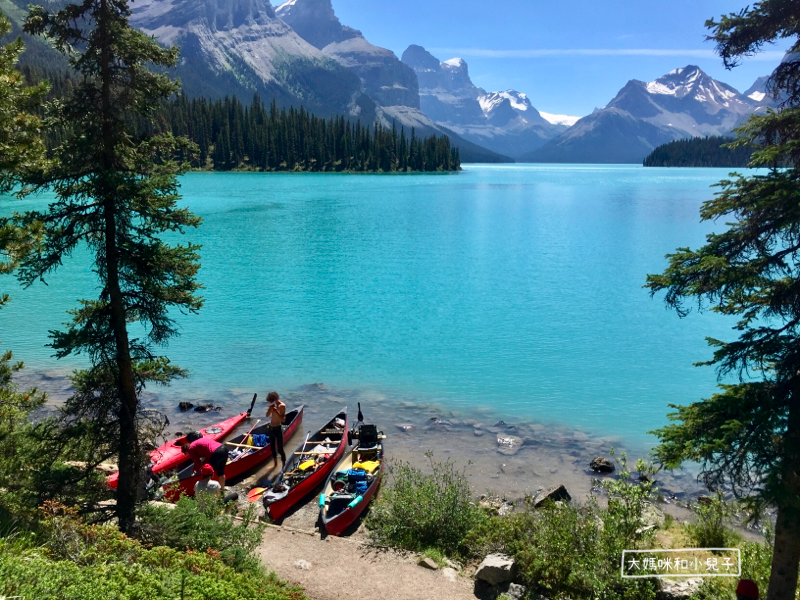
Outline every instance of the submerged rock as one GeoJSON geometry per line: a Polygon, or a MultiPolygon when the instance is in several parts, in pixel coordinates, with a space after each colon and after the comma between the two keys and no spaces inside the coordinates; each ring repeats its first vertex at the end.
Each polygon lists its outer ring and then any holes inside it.
{"type": "Polygon", "coordinates": [[[194,406],[191,402],[187,402],[183,401],[179,403],[179,409],[182,413],[183,412],[187,411],[193,408],[194,406]]]}
{"type": "Polygon", "coordinates": [[[510,435],[498,435],[497,439],[498,451],[502,454],[510,456],[516,454],[524,444],[522,439],[518,437],[510,435]]]}
{"type": "Polygon", "coordinates": [[[613,462],[606,458],[601,456],[597,456],[592,459],[589,466],[593,471],[601,473],[611,473],[615,471],[615,466],[613,462]]]}

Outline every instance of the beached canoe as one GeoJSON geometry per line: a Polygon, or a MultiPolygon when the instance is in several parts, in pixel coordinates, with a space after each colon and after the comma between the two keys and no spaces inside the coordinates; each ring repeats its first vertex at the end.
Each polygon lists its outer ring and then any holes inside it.
{"type": "Polygon", "coordinates": [[[331,535],[340,535],[358,519],[374,497],[380,486],[385,467],[383,434],[376,429],[374,425],[362,425],[359,430],[357,444],[342,460],[330,475],[319,498],[320,512],[320,519],[327,533],[331,535]]]}
{"type": "MultiPolygon", "coordinates": [[[[249,434],[243,434],[225,442],[230,457],[224,470],[226,481],[243,474],[258,466],[272,457],[272,453],[269,443],[268,434],[269,422],[255,428],[249,434]],[[249,443],[252,436],[253,444],[249,443]]],[[[193,496],[195,483],[201,479],[201,475],[194,473],[194,466],[191,462],[177,474],[177,481],[171,481],[164,486],[166,499],[175,502],[182,495],[193,496]]],[[[286,413],[285,422],[283,426],[283,437],[284,443],[291,438],[301,425],[305,406],[302,405],[286,413]]]]}
{"type": "MultiPolygon", "coordinates": [[[[172,439],[150,453],[150,458],[153,465],[151,469],[154,475],[183,467],[189,459],[187,455],[182,453],[181,446],[187,442],[186,435],[178,438],[172,439]]],[[[204,437],[208,437],[216,441],[223,439],[236,429],[251,413],[247,411],[203,429],[198,430],[204,437]]],[[[119,472],[108,475],[107,482],[112,489],[117,488],[119,472]]]]}
{"type": "Polygon", "coordinates": [[[278,520],[295,505],[320,488],[324,483],[333,469],[343,456],[347,447],[347,435],[348,421],[346,407],[313,435],[309,435],[288,459],[286,464],[277,479],[277,483],[264,493],[262,500],[266,509],[273,520],[278,520]]]}

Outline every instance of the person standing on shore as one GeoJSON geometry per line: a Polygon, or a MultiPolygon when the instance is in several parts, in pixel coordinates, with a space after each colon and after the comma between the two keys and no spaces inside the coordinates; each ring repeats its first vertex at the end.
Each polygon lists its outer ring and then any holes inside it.
{"type": "Polygon", "coordinates": [[[182,451],[190,457],[194,464],[194,471],[200,473],[205,463],[213,468],[214,473],[222,491],[225,487],[225,476],[224,472],[228,459],[228,453],[224,445],[207,437],[203,437],[199,432],[192,432],[186,436],[186,443],[182,444],[182,451]]]}
{"type": "Polygon", "coordinates": [[[283,444],[283,434],[282,425],[285,419],[286,413],[286,405],[280,401],[279,395],[276,391],[272,391],[267,394],[268,409],[265,416],[270,419],[269,434],[270,442],[270,446],[273,458],[273,468],[277,466],[277,455],[280,454],[283,466],[286,462],[283,444]]]}

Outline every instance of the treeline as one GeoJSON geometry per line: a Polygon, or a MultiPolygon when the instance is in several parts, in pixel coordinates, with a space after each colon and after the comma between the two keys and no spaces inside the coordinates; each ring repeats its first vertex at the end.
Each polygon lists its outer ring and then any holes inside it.
{"type": "MultiPolygon", "coordinates": [[[[199,151],[192,155],[183,156],[194,168],[227,171],[236,169],[266,171],[348,172],[424,172],[461,170],[459,150],[451,145],[447,135],[418,138],[414,129],[408,135],[404,128],[362,125],[360,121],[353,123],[341,116],[324,119],[308,113],[302,108],[279,109],[274,101],[267,107],[256,94],[248,107],[234,96],[214,101],[203,98],[190,99],[182,94],[163,104],[154,119],[136,121],[134,127],[141,134],[166,133],[187,137],[198,145],[199,151]]],[[[62,98],[69,95],[74,85],[73,75],[45,73],[34,68],[26,68],[25,73],[30,82],[46,78],[51,82],[51,98],[62,98]]],[[[48,131],[45,137],[49,148],[55,147],[61,139],[57,131],[48,131]]]]}
{"type": "Polygon", "coordinates": [[[160,116],[173,134],[189,137],[200,149],[194,166],[225,170],[244,168],[266,171],[369,171],[374,172],[451,171],[460,169],[458,149],[451,147],[448,136],[417,137],[413,128],[409,138],[403,128],[387,128],[377,124],[371,127],[348,121],[342,116],[323,119],[308,113],[302,108],[279,109],[274,101],[269,107],[264,106],[257,94],[248,108],[234,96],[212,102],[202,98],[191,100],[182,95],[166,104],[160,116]]]}
{"type": "Polygon", "coordinates": [[[734,138],[717,136],[698,137],[673,141],[657,147],[644,159],[643,165],[647,167],[747,167],[750,161],[753,148],[741,147],[734,149],[723,147],[723,145],[732,142],[734,138]]]}

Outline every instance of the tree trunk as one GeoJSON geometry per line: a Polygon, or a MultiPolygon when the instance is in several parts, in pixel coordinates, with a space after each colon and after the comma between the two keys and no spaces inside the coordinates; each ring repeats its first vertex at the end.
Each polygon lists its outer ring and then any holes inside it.
{"type": "Polygon", "coordinates": [[[796,596],[798,579],[798,568],[800,568],[800,511],[794,508],[779,508],[776,524],[774,550],[767,600],[795,600],[796,596]]]}
{"type": "Polygon", "coordinates": [[[140,471],[138,435],[136,423],[138,402],[130,353],[126,319],[126,309],[119,282],[119,262],[115,198],[115,190],[108,180],[115,170],[115,153],[114,120],[111,95],[112,71],[111,36],[108,27],[112,10],[106,0],[101,0],[97,24],[101,38],[101,60],[102,144],[101,155],[103,184],[102,195],[103,214],[105,229],[106,288],[109,294],[111,326],[114,334],[116,350],[117,383],[120,396],[118,459],[119,473],[116,512],[120,529],[127,533],[133,529],[140,471]]]}
{"type": "MultiPolygon", "coordinates": [[[[788,500],[778,510],[775,531],[774,551],[767,600],[795,600],[796,596],[800,563],[800,457],[800,405],[796,401],[789,410],[787,429],[784,439],[784,444],[787,454],[785,458],[784,477],[788,500]]],[[[793,394],[794,398],[799,397],[793,394]]]]}

